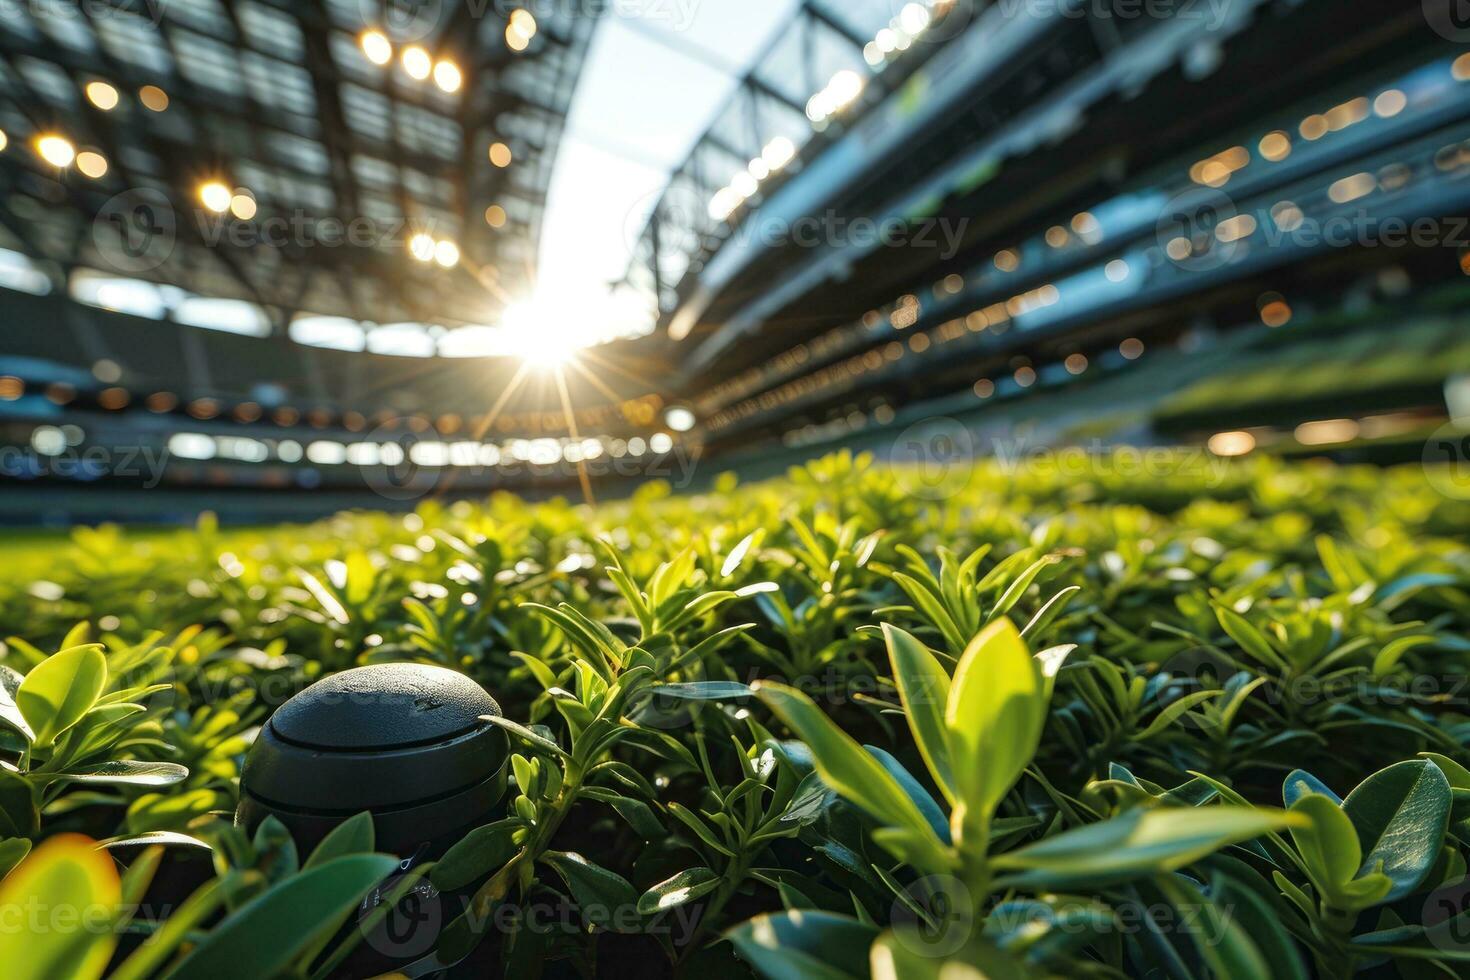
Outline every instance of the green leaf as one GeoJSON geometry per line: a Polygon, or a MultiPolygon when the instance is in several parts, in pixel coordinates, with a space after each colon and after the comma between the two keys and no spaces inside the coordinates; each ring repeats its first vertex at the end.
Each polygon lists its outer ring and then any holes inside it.
{"type": "Polygon", "coordinates": [[[72,647],[47,658],[29,672],[15,694],[15,702],[35,735],[35,746],[43,748],[51,746],[57,737],[76,724],[97,701],[105,687],[108,674],[106,659],[98,645],[72,647]]]}
{"type": "Polygon", "coordinates": [[[1186,712],[1204,702],[1220,695],[1220,691],[1200,691],[1183,696],[1167,705],[1147,727],[1133,736],[1133,740],[1139,742],[1145,741],[1164,731],[1186,712]]]}
{"type": "MultiPolygon", "coordinates": [[[[1296,941],[1282,924],[1282,918],[1267,898],[1247,882],[1238,880],[1227,872],[1221,872],[1210,877],[1211,895],[1216,906],[1229,910],[1232,921],[1242,928],[1271,965],[1271,975],[1278,980],[1307,980],[1308,973],[1296,941]]],[[[1241,871],[1259,881],[1254,871],[1242,864],[1241,871]]],[[[1267,887],[1262,880],[1261,888],[1267,887]]]]}
{"type": "Polygon", "coordinates": [[[816,769],[826,784],[884,824],[906,831],[921,851],[930,870],[947,869],[953,862],[915,804],[878,760],[832,722],[805,694],[784,685],[763,681],[756,684],[758,696],[807,743],[812,752],[816,769]]]}
{"type": "Polygon", "coordinates": [[[28,839],[16,837],[0,841],[0,879],[2,879],[29,854],[32,846],[28,839]]]}
{"type": "Polygon", "coordinates": [[[1223,848],[1276,830],[1307,823],[1306,818],[1279,810],[1211,805],[1198,808],[1136,808],[1109,820],[1077,828],[991,859],[997,868],[1018,871],[1015,881],[1030,888],[1090,887],[1181,868],[1223,848]]]}
{"type": "Polygon", "coordinates": [[[1395,882],[1385,901],[1392,901],[1409,894],[1422,882],[1437,860],[1446,833],[1453,800],[1450,785],[1443,772],[1430,760],[1412,760],[1393,765],[1369,777],[1347,796],[1342,809],[1351,820],[1366,853],[1361,868],[1366,873],[1382,861],[1382,872],[1395,882]]]}
{"type": "Polygon", "coordinates": [[[1223,630],[1243,651],[1260,663],[1280,671],[1285,671],[1287,667],[1286,662],[1270,643],[1265,634],[1241,615],[1223,606],[1216,606],[1215,610],[1217,618],[1223,630]]]}
{"type": "Polygon", "coordinates": [[[25,678],[10,666],[0,665],[0,722],[9,726],[24,736],[27,741],[34,741],[34,734],[15,701],[15,695],[25,678]]]}
{"type": "Polygon", "coordinates": [[[431,883],[441,891],[454,891],[501,867],[511,859],[519,848],[514,839],[514,832],[524,825],[519,819],[511,818],[476,828],[451,847],[436,863],[429,876],[431,883]]]}
{"type": "Polygon", "coordinates": [[[1342,800],[1331,789],[1310,773],[1298,769],[1288,774],[1283,783],[1283,803],[1288,808],[1292,807],[1301,797],[1309,793],[1316,793],[1327,797],[1340,807],[1342,800]]]}
{"type": "Polygon", "coordinates": [[[694,901],[715,890],[722,881],[721,876],[708,867],[695,867],[681,872],[647,890],[638,900],[638,911],[644,915],[650,915],[694,901]]]}
{"type": "Polygon", "coordinates": [[[540,860],[554,868],[567,884],[579,907],[578,911],[585,921],[616,932],[633,933],[640,931],[639,894],[627,880],[574,852],[547,851],[540,860]]]}
{"type": "Polygon", "coordinates": [[[110,976],[109,980],[142,980],[155,974],[193,930],[209,919],[227,899],[232,878],[216,878],[199,887],[165,920],[149,940],[139,945],[130,957],[110,976]]]}
{"type": "Polygon", "coordinates": [[[1031,760],[1040,739],[1045,720],[1046,708],[1042,671],[1009,619],[999,619],[987,626],[971,642],[960,658],[946,704],[945,720],[959,800],[955,821],[976,817],[983,826],[1031,760]]]}
{"type": "Polygon", "coordinates": [[[612,790],[601,787],[584,787],[581,791],[581,796],[607,803],[645,840],[656,840],[666,833],[665,828],[648,805],[639,800],[624,796],[612,790]]]}
{"type": "Polygon", "coordinates": [[[1423,645],[1436,643],[1436,637],[1427,635],[1412,635],[1397,638],[1386,644],[1374,658],[1372,668],[1373,675],[1380,678],[1389,673],[1409,650],[1423,645]]]}
{"type": "Polygon", "coordinates": [[[926,646],[903,630],[884,624],[882,630],[889,654],[895,683],[918,749],[936,783],[948,801],[953,804],[957,798],[944,712],[950,693],[950,677],[938,660],[926,646]]]}
{"type": "Polygon", "coordinates": [[[71,767],[63,772],[42,774],[49,779],[89,784],[113,784],[157,787],[171,785],[181,782],[189,776],[189,770],[185,767],[174,763],[119,760],[80,767],[71,767]]]}
{"type": "Polygon", "coordinates": [[[355,854],[372,853],[375,845],[375,829],[371,813],[364,811],[353,816],[334,827],[315,847],[303,866],[308,869],[321,865],[335,858],[355,854]]]}
{"type": "Polygon", "coordinates": [[[23,775],[0,767],[0,837],[31,837],[36,835],[40,826],[40,817],[35,789],[30,781],[23,775]]]}
{"type": "Polygon", "coordinates": [[[649,688],[644,693],[648,695],[698,701],[739,699],[753,696],[754,692],[749,685],[736,682],[722,681],[693,682],[664,684],[649,688]]]}
{"type": "Polygon", "coordinates": [[[1306,793],[1294,803],[1289,812],[1309,818],[1307,823],[1292,827],[1291,835],[1309,878],[1328,904],[1336,908],[1351,911],[1368,907],[1382,900],[1392,886],[1391,879],[1375,872],[1359,878],[1362,861],[1362,851],[1358,833],[1349,818],[1331,798],[1317,793],[1306,793]]]}
{"type": "Polygon", "coordinates": [[[0,909],[21,914],[28,909],[70,912],[73,927],[23,928],[24,917],[0,930],[0,962],[5,976],[25,980],[64,978],[71,980],[94,980],[102,975],[118,939],[111,926],[121,899],[121,884],[111,858],[78,834],[62,834],[46,840],[0,882],[0,909]]]}
{"type": "Polygon", "coordinates": [[[497,726],[524,740],[530,745],[549,754],[563,758],[569,758],[568,754],[553,741],[512,720],[499,716],[486,715],[480,716],[480,720],[497,726]]]}
{"type": "Polygon", "coordinates": [[[290,877],[249,901],[210,931],[165,975],[170,980],[200,977],[233,977],[248,969],[250,976],[269,977],[288,971],[298,955],[319,940],[324,929],[333,929],[337,920],[351,911],[368,891],[388,876],[399,863],[394,856],[375,854],[356,854],[335,858],[290,877]]]}
{"type": "Polygon", "coordinates": [[[868,977],[869,948],[878,935],[878,929],[850,917],[827,912],[799,909],[758,916],[727,931],[724,936],[733,943],[739,956],[768,980],[855,980],[868,977]]]}

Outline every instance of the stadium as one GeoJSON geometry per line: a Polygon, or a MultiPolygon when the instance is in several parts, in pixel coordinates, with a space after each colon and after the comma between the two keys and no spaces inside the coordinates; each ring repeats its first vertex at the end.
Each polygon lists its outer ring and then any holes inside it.
{"type": "Polygon", "coordinates": [[[390,0],[19,0],[0,5],[0,801],[0,973],[9,978],[672,977],[1458,977],[1470,968],[1470,703],[1470,22],[1455,0],[390,0]]]}

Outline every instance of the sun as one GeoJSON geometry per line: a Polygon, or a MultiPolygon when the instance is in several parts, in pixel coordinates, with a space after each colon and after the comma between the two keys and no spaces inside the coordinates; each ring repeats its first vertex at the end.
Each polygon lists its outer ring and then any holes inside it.
{"type": "Polygon", "coordinates": [[[580,310],[569,304],[540,296],[507,306],[501,321],[510,351],[528,365],[534,368],[549,370],[570,364],[576,360],[578,351],[589,345],[586,327],[588,320],[596,315],[592,310],[580,310]]]}

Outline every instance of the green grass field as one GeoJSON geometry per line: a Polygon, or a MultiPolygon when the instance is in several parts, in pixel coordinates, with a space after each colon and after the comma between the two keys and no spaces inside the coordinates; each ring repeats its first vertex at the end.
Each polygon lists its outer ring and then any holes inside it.
{"type": "Polygon", "coordinates": [[[0,908],[98,908],[98,928],[0,929],[0,960],[8,977],[348,976],[367,930],[349,914],[400,857],[375,853],[372,822],[354,818],[311,855],[270,820],[251,836],[232,825],[242,759],[257,729],[283,700],[329,673],[374,662],[421,661],[464,671],[500,701],[515,756],[507,798],[471,835],[395,885],[424,888],[442,914],[439,961],[484,955],[508,976],[1165,977],[1460,976],[1469,962],[1470,724],[1464,679],[1470,659],[1470,510],[1421,467],[1384,470],[1156,453],[1048,458],[932,474],[834,455],[773,481],[678,497],[657,483],[597,509],[561,502],[425,503],[413,514],[354,513],[299,527],[20,534],[0,544],[0,871],[0,908]],[[165,913],[140,902],[162,865],[193,840],[214,846],[212,877],[165,913]],[[124,868],[93,844],[162,834],[124,868]],[[545,928],[512,912],[551,903],[570,912],[545,928]]]}

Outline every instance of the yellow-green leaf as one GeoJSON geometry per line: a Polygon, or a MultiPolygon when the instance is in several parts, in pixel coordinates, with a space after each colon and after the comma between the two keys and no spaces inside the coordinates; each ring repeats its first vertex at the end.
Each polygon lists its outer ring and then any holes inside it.
{"type": "Polygon", "coordinates": [[[829,719],[805,694],[784,685],[770,682],[756,682],[757,695],[811,748],[816,769],[823,781],[841,796],[858,806],[885,825],[905,830],[925,855],[927,870],[950,868],[952,862],[945,848],[916,805],[879,761],[829,719]]]}
{"type": "Polygon", "coordinates": [[[110,856],[94,848],[92,840],[76,834],[61,834],[47,840],[0,882],[0,909],[43,910],[49,914],[37,924],[27,922],[26,927],[0,929],[0,961],[6,980],[93,980],[102,974],[117,942],[112,923],[121,902],[121,884],[110,856]]]}
{"type": "Polygon", "coordinates": [[[36,747],[46,748],[53,744],[56,738],[78,722],[99,698],[105,687],[108,673],[106,660],[99,646],[89,645],[66,649],[44,660],[29,672],[15,694],[16,703],[34,733],[36,747]]]}
{"type": "Polygon", "coordinates": [[[941,791],[951,803],[957,800],[944,714],[951,687],[950,677],[939,661],[927,647],[905,631],[885,624],[883,633],[890,657],[894,679],[919,751],[941,791]]]}
{"type": "Polygon", "coordinates": [[[982,821],[987,820],[1035,754],[1045,720],[1046,704],[1042,671],[1009,618],[992,622],[973,639],[960,659],[949,694],[945,715],[955,783],[963,806],[982,821]]]}

